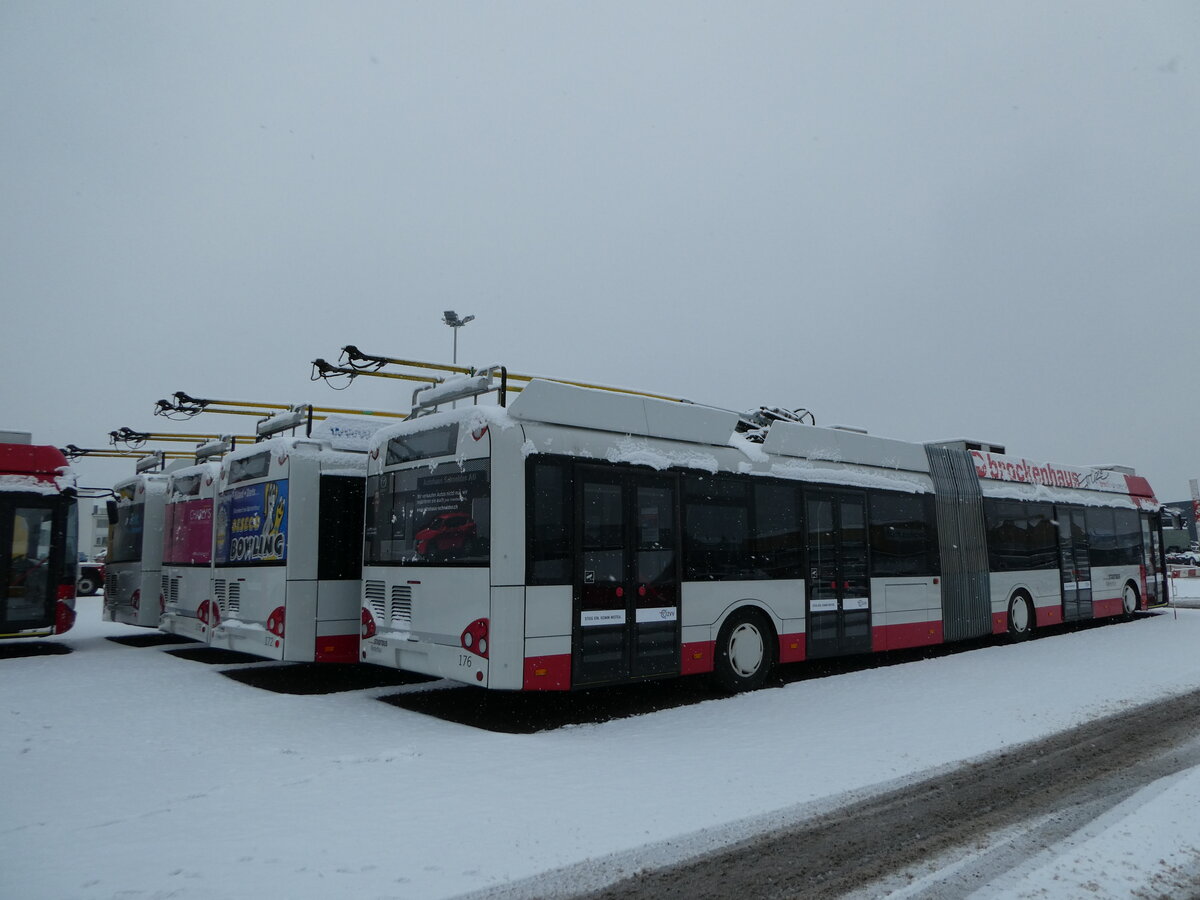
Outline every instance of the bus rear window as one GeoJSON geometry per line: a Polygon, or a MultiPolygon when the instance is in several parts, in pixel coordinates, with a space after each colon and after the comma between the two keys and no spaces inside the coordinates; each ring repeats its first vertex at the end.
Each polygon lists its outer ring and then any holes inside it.
{"type": "Polygon", "coordinates": [[[145,507],[144,502],[130,505],[121,505],[118,510],[118,520],[111,530],[110,546],[106,559],[107,563],[138,562],[142,557],[142,545],[145,507]]]}
{"type": "Polygon", "coordinates": [[[172,491],[174,496],[182,497],[189,496],[198,496],[200,490],[201,480],[201,474],[192,475],[177,477],[172,480],[172,491]]]}
{"type": "Polygon", "coordinates": [[[456,463],[445,463],[430,469],[424,468],[373,475],[368,479],[365,539],[365,557],[368,564],[396,565],[485,566],[489,561],[490,535],[490,493],[488,460],[467,460],[461,467],[456,463]]]}
{"type": "Polygon", "coordinates": [[[397,437],[390,440],[387,449],[386,462],[387,466],[430,458],[452,455],[457,447],[458,433],[457,423],[450,425],[397,437]]]}
{"type": "Polygon", "coordinates": [[[270,467],[270,451],[264,453],[256,454],[252,456],[231,460],[228,483],[233,484],[254,479],[266,477],[270,467]]]}

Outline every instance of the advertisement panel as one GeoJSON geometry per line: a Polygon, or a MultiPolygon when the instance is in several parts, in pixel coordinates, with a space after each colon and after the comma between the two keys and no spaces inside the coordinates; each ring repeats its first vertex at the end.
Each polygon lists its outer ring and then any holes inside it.
{"type": "Polygon", "coordinates": [[[207,565],[211,560],[213,516],[213,504],[211,499],[194,499],[168,504],[166,512],[166,521],[163,563],[181,565],[207,565]]]}
{"type": "Polygon", "coordinates": [[[221,565],[280,563],[287,561],[288,481],[284,479],[228,489],[220,495],[217,513],[216,564],[221,565]]]}
{"type": "Polygon", "coordinates": [[[1022,458],[1010,457],[983,451],[970,450],[979,478],[1054,487],[1129,493],[1130,487],[1126,476],[1118,472],[1096,469],[1086,469],[1035,462],[1022,458]]]}

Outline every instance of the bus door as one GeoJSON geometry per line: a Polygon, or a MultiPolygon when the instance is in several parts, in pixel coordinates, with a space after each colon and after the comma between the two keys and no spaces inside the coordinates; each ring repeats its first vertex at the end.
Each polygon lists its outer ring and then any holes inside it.
{"type": "Polygon", "coordinates": [[[573,637],[573,687],[680,673],[680,665],[678,483],[674,476],[581,468],[577,477],[576,572],[573,637]]]}
{"type": "Polygon", "coordinates": [[[872,649],[870,596],[867,559],[865,500],[861,495],[833,493],[808,494],[805,501],[809,574],[807,585],[807,657],[818,657],[868,652],[872,649]]]}
{"type": "Polygon", "coordinates": [[[1146,605],[1152,606],[1164,601],[1163,574],[1166,570],[1163,558],[1159,517],[1142,511],[1140,517],[1142,536],[1142,564],[1145,573],[1144,598],[1146,605]]]}
{"type": "Polygon", "coordinates": [[[1071,621],[1093,618],[1089,545],[1085,517],[1085,510],[1077,508],[1068,509],[1059,508],[1057,512],[1060,554],[1060,566],[1063,602],[1063,621],[1071,621]]]}
{"type": "Polygon", "coordinates": [[[55,603],[61,566],[60,560],[51,558],[54,511],[50,503],[42,504],[36,500],[23,498],[19,502],[0,502],[0,582],[4,589],[4,597],[0,607],[0,633],[47,627],[54,622],[55,603]]]}

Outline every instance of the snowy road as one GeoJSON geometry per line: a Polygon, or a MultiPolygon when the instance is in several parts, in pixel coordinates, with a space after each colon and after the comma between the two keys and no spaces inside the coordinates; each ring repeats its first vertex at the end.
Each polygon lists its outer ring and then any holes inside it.
{"type": "MultiPolygon", "coordinates": [[[[542,722],[506,733],[465,724],[482,693],[455,694],[442,682],[399,685],[327,684],[330,694],[267,691],[221,674],[253,674],[262,685],[293,680],[279,664],[231,665],[173,654],[174,646],[129,647],[106,638],[143,632],[99,621],[99,598],[84,598],[77,630],[55,641],[67,654],[0,658],[0,762],[5,792],[0,811],[0,895],[27,898],[198,898],[286,897],[437,898],[489,891],[494,896],[549,896],[603,888],[632,874],[686,861],[927,779],[949,776],[963,763],[1006,772],[984,761],[1074,727],[1200,690],[1200,610],[1183,609],[1041,638],[1015,646],[1001,645],[796,681],[749,695],[722,699],[685,684],[667,709],[650,698],[621,700],[626,718],[571,725],[545,707],[542,722]]],[[[989,835],[969,848],[963,874],[990,858],[1000,867],[988,883],[1025,896],[1128,896],[1130,883],[1152,887],[1193,872],[1200,824],[1200,777],[1183,768],[1136,789],[1136,779],[1080,820],[1014,818],[960,831],[989,835]],[[1001,866],[1006,838],[1017,850],[1013,867],[1001,866]]],[[[890,861],[877,875],[911,864],[894,886],[920,895],[922,877],[942,878],[960,858],[939,838],[923,862],[890,861]]],[[[1194,715],[1179,722],[1200,734],[1194,715]]]]}
{"type": "Polygon", "coordinates": [[[1126,860],[1143,852],[1142,839],[1129,825],[1128,816],[1152,805],[1168,807],[1188,821],[1200,791],[1200,691],[1100,720],[966,765],[949,774],[926,779],[705,856],[701,860],[634,877],[588,896],[590,900],[631,900],[635,898],[773,898],[902,897],[912,900],[948,900],[961,897],[1136,896],[1194,897],[1200,895],[1200,850],[1177,853],[1147,874],[1142,865],[1126,866],[1126,860]],[[1082,848],[1099,839],[1096,850],[1082,848]]]}

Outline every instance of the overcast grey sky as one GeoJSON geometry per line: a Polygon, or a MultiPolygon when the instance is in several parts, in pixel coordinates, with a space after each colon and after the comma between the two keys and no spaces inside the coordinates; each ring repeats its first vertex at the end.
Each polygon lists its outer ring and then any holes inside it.
{"type": "MultiPolygon", "coordinates": [[[[1195,385],[1200,264],[1200,3],[1178,3],[426,2],[5,2],[0,7],[0,281],[5,378],[0,428],[31,430],[39,442],[101,446],[112,429],[216,431],[245,429],[249,421],[205,415],[182,427],[151,416],[154,401],[175,391],[228,399],[407,409],[408,387],[362,378],[343,394],[309,382],[309,362],[349,343],[379,354],[448,361],[452,334],[440,321],[444,308],[478,317],[460,333],[460,361],[642,387],[736,409],[764,404],[811,408],[820,424],[851,424],[910,441],[968,436],[1006,443],[1010,453],[1067,464],[1130,463],[1150,479],[1162,499],[1180,499],[1200,470],[1200,399],[1195,385]]],[[[132,463],[80,463],[84,482],[112,484],[132,463]]]]}

